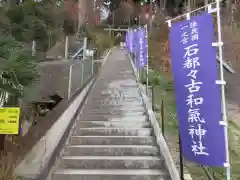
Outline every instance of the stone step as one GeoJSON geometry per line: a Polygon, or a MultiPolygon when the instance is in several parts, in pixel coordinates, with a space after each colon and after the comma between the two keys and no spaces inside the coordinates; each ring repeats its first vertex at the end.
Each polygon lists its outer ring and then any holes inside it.
{"type": "Polygon", "coordinates": [[[99,102],[104,101],[112,101],[117,100],[125,102],[130,102],[137,101],[142,102],[142,101],[141,97],[127,97],[123,95],[114,95],[116,96],[105,97],[101,97],[101,96],[97,98],[89,98],[89,102],[97,102],[101,101],[99,102]]]}
{"type": "MultiPolygon", "coordinates": [[[[102,97],[114,96],[113,95],[114,90],[109,89],[105,89],[102,91],[98,91],[100,90],[96,89],[92,91],[91,92],[91,96],[92,94],[91,98],[103,96],[102,97]]],[[[136,87],[135,89],[131,88],[133,89],[123,89],[125,90],[121,91],[121,94],[125,96],[129,96],[140,97],[139,91],[136,87]]]]}
{"type": "Polygon", "coordinates": [[[132,93],[128,92],[124,92],[120,91],[121,92],[113,92],[115,91],[111,92],[111,94],[100,94],[96,92],[96,95],[91,96],[90,99],[93,100],[98,100],[102,98],[108,98],[106,99],[110,98],[121,97],[132,99],[142,99],[140,98],[142,97],[137,94],[132,93]]]}
{"type": "Polygon", "coordinates": [[[59,167],[65,169],[71,168],[72,169],[156,169],[163,168],[164,164],[164,160],[162,158],[154,156],[63,156],[60,161],[60,163],[59,167]]]}
{"type": "Polygon", "coordinates": [[[148,145],[152,146],[156,144],[156,141],[154,137],[150,136],[72,136],[70,139],[70,144],[73,145],[148,145]]]}
{"type": "MultiPolygon", "coordinates": [[[[121,111],[121,110],[113,112],[99,112],[101,111],[96,112],[89,110],[83,110],[83,114],[89,116],[103,116],[105,117],[114,116],[112,117],[117,116],[122,116],[120,115],[129,116],[136,116],[143,115],[147,114],[143,111],[137,111],[131,112],[133,111],[129,112],[131,111],[127,112],[121,111]]],[[[111,110],[112,109],[108,110],[111,111],[111,110]]]]}
{"type": "Polygon", "coordinates": [[[152,134],[152,129],[150,128],[76,128],[74,133],[72,133],[76,136],[151,136],[152,134]]]}
{"type": "Polygon", "coordinates": [[[157,147],[156,146],[140,145],[73,145],[64,148],[64,152],[65,152],[67,156],[159,156],[159,151],[157,147]]]}
{"type": "Polygon", "coordinates": [[[131,105],[143,105],[142,100],[143,99],[138,98],[140,99],[125,99],[118,97],[110,99],[106,99],[102,98],[104,99],[93,100],[89,99],[88,103],[99,104],[108,104],[113,105],[110,103],[117,103],[126,105],[130,104],[131,105]]]}
{"type": "MultiPolygon", "coordinates": [[[[112,96],[112,92],[114,92],[110,89],[100,92],[96,89],[90,92],[93,92],[101,96],[112,96]]],[[[133,95],[137,96],[135,95],[139,92],[138,88],[135,88],[135,90],[131,89],[132,90],[127,89],[123,91],[122,92],[126,95],[133,95]]],[[[90,96],[93,97],[99,97],[97,96],[90,96]]],[[[107,81],[106,83],[108,83],[107,81]]]]}
{"type": "Polygon", "coordinates": [[[98,107],[100,108],[90,109],[84,108],[83,110],[84,114],[85,112],[87,113],[91,113],[89,112],[94,113],[103,114],[110,113],[112,114],[120,112],[127,113],[132,113],[139,112],[143,113],[147,110],[144,109],[144,107],[134,108],[128,109],[130,108],[110,108],[98,107]]]}
{"type": "Polygon", "coordinates": [[[84,121],[144,121],[148,120],[148,117],[146,116],[141,115],[137,116],[131,116],[115,117],[117,116],[113,117],[99,116],[90,116],[84,114],[80,115],[80,116],[79,120],[84,121]]]}
{"type": "Polygon", "coordinates": [[[142,103],[135,103],[115,104],[116,105],[108,104],[101,104],[101,105],[93,103],[86,103],[88,104],[84,105],[84,108],[93,109],[107,108],[112,109],[110,108],[115,109],[117,108],[122,109],[129,109],[142,108],[144,107],[142,103]]]}
{"type": "Polygon", "coordinates": [[[74,169],[59,169],[52,175],[51,180],[170,180],[168,173],[162,170],[142,169],[138,170],[134,169],[135,170],[119,169],[115,169],[117,170],[111,169],[103,169],[105,170],[99,169],[78,170],[74,169]]]}
{"type": "MultiPolygon", "coordinates": [[[[134,76],[130,73],[128,73],[124,72],[127,74],[120,74],[122,73],[118,74],[120,73],[116,74],[113,74],[111,73],[109,78],[100,77],[99,81],[97,82],[105,82],[107,81],[111,83],[112,81],[117,80],[120,78],[121,79],[125,79],[127,76],[128,82],[129,80],[129,85],[124,86],[127,88],[132,88],[136,87],[136,81],[134,81],[134,76]]],[[[119,83],[120,85],[120,82],[119,83]]],[[[122,83],[121,84],[122,86],[122,83]]]]}
{"type": "Polygon", "coordinates": [[[138,128],[149,128],[150,126],[150,122],[148,121],[85,121],[77,120],[76,123],[76,127],[82,128],[95,127],[104,127],[108,128],[113,127],[120,127],[125,128],[123,127],[129,128],[133,127],[138,128]]]}
{"type": "Polygon", "coordinates": [[[121,105],[127,105],[138,106],[142,106],[144,105],[142,101],[142,99],[136,99],[132,100],[134,99],[126,100],[124,98],[124,100],[119,97],[118,98],[110,99],[104,99],[104,98],[100,100],[101,99],[97,100],[93,100],[89,99],[87,103],[89,104],[93,104],[97,105],[95,104],[108,105],[112,105],[112,103],[119,103],[121,105]]]}
{"type": "Polygon", "coordinates": [[[86,105],[84,106],[90,107],[94,109],[94,108],[98,108],[108,106],[110,110],[112,107],[113,109],[120,108],[118,109],[124,108],[128,108],[128,109],[141,106],[142,107],[144,107],[144,105],[140,100],[139,102],[135,101],[129,102],[125,102],[121,100],[113,100],[109,101],[110,100],[106,101],[88,101],[86,105]]]}
{"type": "MultiPolygon", "coordinates": [[[[107,93],[104,94],[100,92],[100,94],[96,92],[97,95],[94,95],[89,98],[93,100],[94,99],[99,99],[100,97],[103,98],[109,98],[113,97],[113,93],[112,95],[113,92],[107,93]]],[[[133,94],[132,90],[131,92],[121,92],[120,94],[126,98],[142,98],[139,96],[135,96],[139,94],[135,94],[138,92],[136,90],[133,94]]]]}
{"type": "Polygon", "coordinates": [[[120,84],[116,85],[114,85],[111,83],[115,80],[108,80],[111,82],[109,83],[105,81],[100,81],[96,83],[94,88],[92,92],[97,93],[101,94],[99,93],[103,91],[106,92],[104,91],[119,92],[130,92],[130,90],[137,91],[138,89],[134,87],[128,88],[122,88],[120,84]],[[98,91],[99,90],[101,91],[98,91]]]}

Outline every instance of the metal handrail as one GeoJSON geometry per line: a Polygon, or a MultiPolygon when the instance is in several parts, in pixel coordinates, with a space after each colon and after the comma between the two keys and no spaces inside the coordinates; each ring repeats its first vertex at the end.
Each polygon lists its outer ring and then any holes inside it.
{"type": "Polygon", "coordinates": [[[69,65],[72,66],[85,62],[87,60],[89,60],[89,58],[84,58],[86,59],[80,58],[82,59],[77,59],[73,64],[69,65]]]}
{"type": "MultiPolygon", "coordinates": [[[[227,64],[224,60],[223,63],[223,67],[229,72],[233,74],[235,73],[234,69],[229,65],[228,66],[228,62],[227,64]]],[[[218,55],[216,57],[219,63],[220,63],[220,59],[218,55]]]]}
{"type": "MultiPolygon", "coordinates": [[[[89,58],[84,58],[83,54],[80,59],[75,61],[74,62],[74,63],[70,65],[69,73],[69,77],[68,94],[68,99],[70,99],[73,94],[84,84],[86,80],[85,78],[87,78],[87,79],[92,75],[94,74],[94,61],[92,56],[89,60],[89,58]],[[73,68],[78,65],[79,65],[79,74],[80,82],[79,87],[78,87],[72,91],[72,78],[73,68]],[[89,70],[89,75],[88,73],[87,77],[84,77],[84,73],[86,72],[84,68],[86,67],[85,64],[86,61],[92,61],[88,63],[91,63],[91,73],[89,70]]],[[[72,60],[77,56],[82,54],[83,53],[83,48],[84,47],[80,48],[78,52],[73,55],[72,60]]]]}
{"type": "Polygon", "coordinates": [[[83,54],[83,47],[82,47],[70,58],[72,59],[76,58],[80,53],[83,54]]]}
{"type": "Polygon", "coordinates": [[[215,180],[213,176],[211,174],[205,167],[201,165],[200,167],[202,168],[205,174],[208,178],[210,180],[215,180]]]}

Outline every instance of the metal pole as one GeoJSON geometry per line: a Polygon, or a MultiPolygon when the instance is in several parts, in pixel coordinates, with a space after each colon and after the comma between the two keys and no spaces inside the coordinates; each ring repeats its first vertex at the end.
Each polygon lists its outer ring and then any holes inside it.
{"type": "Polygon", "coordinates": [[[94,14],[96,10],[96,0],[94,0],[94,14]]]}
{"type": "Polygon", "coordinates": [[[163,138],[165,133],[165,129],[164,124],[165,120],[164,117],[165,119],[164,108],[164,102],[162,99],[161,104],[161,126],[163,138]]]}
{"type": "Polygon", "coordinates": [[[208,0],[204,0],[204,6],[206,6],[205,9],[207,11],[208,0]]]}
{"type": "Polygon", "coordinates": [[[36,41],[34,39],[32,42],[32,56],[36,56],[36,41]]]}
{"type": "Polygon", "coordinates": [[[179,140],[179,156],[180,170],[180,179],[183,180],[184,180],[184,167],[183,160],[182,151],[181,140],[180,133],[178,134],[179,140]]]}
{"type": "Polygon", "coordinates": [[[223,45],[222,38],[221,26],[220,9],[220,0],[216,0],[217,16],[218,37],[218,41],[219,45],[218,45],[220,64],[220,70],[221,86],[221,92],[222,110],[223,120],[225,125],[224,128],[225,142],[226,158],[226,162],[224,163],[226,168],[226,179],[229,180],[231,179],[230,165],[229,160],[229,156],[228,133],[228,124],[226,108],[225,89],[225,84],[224,75],[223,58],[223,54],[222,43],[223,45]]]}
{"type": "Polygon", "coordinates": [[[92,69],[91,70],[93,76],[94,70],[94,53],[92,56],[92,69]]]}
{"type": "Polygon", "coordinates": [[[154,85],[152,85],[152,108],[154,112],[155,110],[155,103],[154,98],[155,100],[154,93],[154,85]]]}
{"type": "Polygon", "coordinates": [[[191,10],[191,0],[188,0],[187,11],[188,12],[192,11],[191,10]]]}
{"type": "MultiPolygon", "coordinates": [[[[137,76],[138,76],[137,62],[137,53],[135,51],[134,56],[134,62],[135,68],[137,72],[137,76]]],[[[138,78],[139,77],[137,77],[137,78],[138,78]]]]}
{"type": "Polygon", "coordinates": [[[139,26],[140,28],[141,24],[140,20],[141,18],[139,14],[139,26]]]}
{"type": "MultiPolygon", "coordinates": [[[[140,68],[136,69],[138,70],[137,73],[138,71],[138,75],[140,83],[141,83],[141,69],[140,68]]],[[[138,22],[139,30],[141,26],[140,21],[140,14],[138,17],[138,22]]],[[[147,96],[147,92],[146,90],[146,94],[147,96]]],[[[137,57],[136,56],[136,58],[137,58],[137,57]]],[[[137,62],[137,59],[136,60],[137,62]]],[[[136,64],[137,66],[137,63],[136,64]]]]}
{"type": "Polygon", "coordinates": [[[129,20],[128,24],[129,22],[128,27],[130,27],[131,23],[131,16],[129,16],[129,20]]]}
{"type": "Polygon", "coordinates": [[[152,31],[152,24],[153,18],[152,20],[153,15],[152,10],[153,6],[152,8],[153,0],[150,0],[150,8],[151,6],[150,15],[151,13],[150,19],[150,23],[149,28],[150,34],[152,31]]]}
{"type": "Polygon", "coordinates": [[[70,99],[71,93],[71,86],[72,80],[71,82],[72,76],[72,69],[73,65],[71,65],[69,71],[69,78],[68,91],[68,101],[70,99]]]}
{"type": "Polygon", "coordinates": [[[83,51],[83,60],[86,59],[87,43],[87,37],[84,37],[83,51]]]}
{"type": "Polygon", "coordinates": [[[147,60],[146,69],[147,67],[146,73],[147,71],[146,76],[146,92],[148,96],[148,91],[149,81],[148,77],[149,69],[149,63],[148,48],[148,27],[146,23],[145,27],[146,31],[146,40],[147,44],[146,42],[147,45],[146,50],[147,56],[147,60]]]}
{"type": "Polygon", "coordinates": [[[113,19],[112,19],[113,21],[112,24],[114,28],[115,20],[115,12],[113,12],[113,19]]]}
{"type": "Polygon", "coordinates": [[[69,41],[68,36],[66,36],[65,43],[65,59],[68,59],[68,47],[69,41]]]}
{"type": "Polygon", "coordinates": [[[86,60],[83,60],[81,64],[81,85],[80,86],[84,85],[83,84],[83,80],[84,72],[84,61],[86,60]]]}

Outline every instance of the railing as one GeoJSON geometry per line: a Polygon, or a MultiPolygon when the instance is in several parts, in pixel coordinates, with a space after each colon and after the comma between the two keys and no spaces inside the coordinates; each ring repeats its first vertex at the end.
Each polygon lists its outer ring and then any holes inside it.
{"type": "Polygon", "coordinates": [[[94,66],[94,62],[92,58],[87,58],[78,61],[70,66],[69,75],[69,85],[68,94],[68,98],[69,100],[72,96],[74,94],[85,85],[92,76],[93,76],[94,72],[93,70],[94,66]]]}
{"type": "Polygon", "coordinates": [[[83,47],[79,49],[71,58],[72,59],[76,59],[78,56],[83,57],[83,47]]]}
{"type": "Polygon", "coordinates": [[[1,92],[0,93],[0,107],[2,107],[6,101],[7,97],[8,97],[8,93],[3,91],[1,92]]]}
{"type": "Polygon", "coordinates": [[[175,180],[180,180],[180,177],[177,169],[175,164],[174,163],[173,159],[166,142],[164,139],[160,129],[159,124],[157,121],[156,115],[155,114],[152,109],[150,101],[151,99],[147,96],[149,95],[148,90],[148,83],[146,83],[146,89],[142,84],[142,78],[144,74],[147,76],[144,78],[148,79],[148,68],[146,73],[145,74],[143,69],[136,68],[136,59],[134,59],[134,55],[131,53],[129,53],[129,55],[134,74],[137,80],[138,87],[143,101],[144,107],[147,111],[147,114],[150,122],[152,126],[153,130],[154,133],[157,138],[156,141],[159,147],[160,147],[161,153],[164,158],[166,167],[168,169],[170,177],[175,180]]]}
{"type": "Polygon", "coordinates": [[[78,91],[82,89],[91,78],[94,74],[96,72],[94,66],[94,54],[86,56],[86,54],[87,50],[84,50],[84,47],[82,47],[71,57],[73,64],[70,65],[69,74],[68,93],[68,99],[72,99],[70,98],[78,91]],[[84,54],[85,52],[85,56],[84,54]]]}

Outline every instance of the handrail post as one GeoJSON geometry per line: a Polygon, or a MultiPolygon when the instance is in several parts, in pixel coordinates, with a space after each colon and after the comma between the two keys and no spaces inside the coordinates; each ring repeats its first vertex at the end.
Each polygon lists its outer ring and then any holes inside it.
{"type": "Polygon", "coordinates": [[[91,70],[92,76],[94,73],[94,53],[93,51],[92,57],[91,70]]]}
{"type": "Polygon", "coordinates": [[[83,51],[83,59],[86,59],[87,45],[87,37],[84,37],[83,51]]]}
{"type": "Polygon", "coordinates": [[[69,72],[69,77],[68,90],[68,101],[70,99],[71,95],[71,90],[72,76],[72,69],[73,65],[70,65],[69,72]]]}
{"type": "Polygon", "coordinates": [[[84,60],[81,64],[81,84],[80,87],[83,83],[83,79],[84,73],[84,60]]]}
{"type": "Polygon", "coordinates": [[[155,110],[155,106],[154,97],[155,99],[154,94],[154,85],[152,85],[152,108],[154,112],[155,110]]]}
{"type": "Polygon", "coordinates": [[[163,138],[165,133],[165,129],[164,124],[165,120],[164,117],[165,119],[164,110],[164,102],[162,99],[161,106],[161,127],[163,136],[163,138]]]}
{"type": "Polygon", "coordinates": [[[69,40],[68,36],[66,36],[65,41],[65,59],[68,59],[68,52],[69,40]]]}

